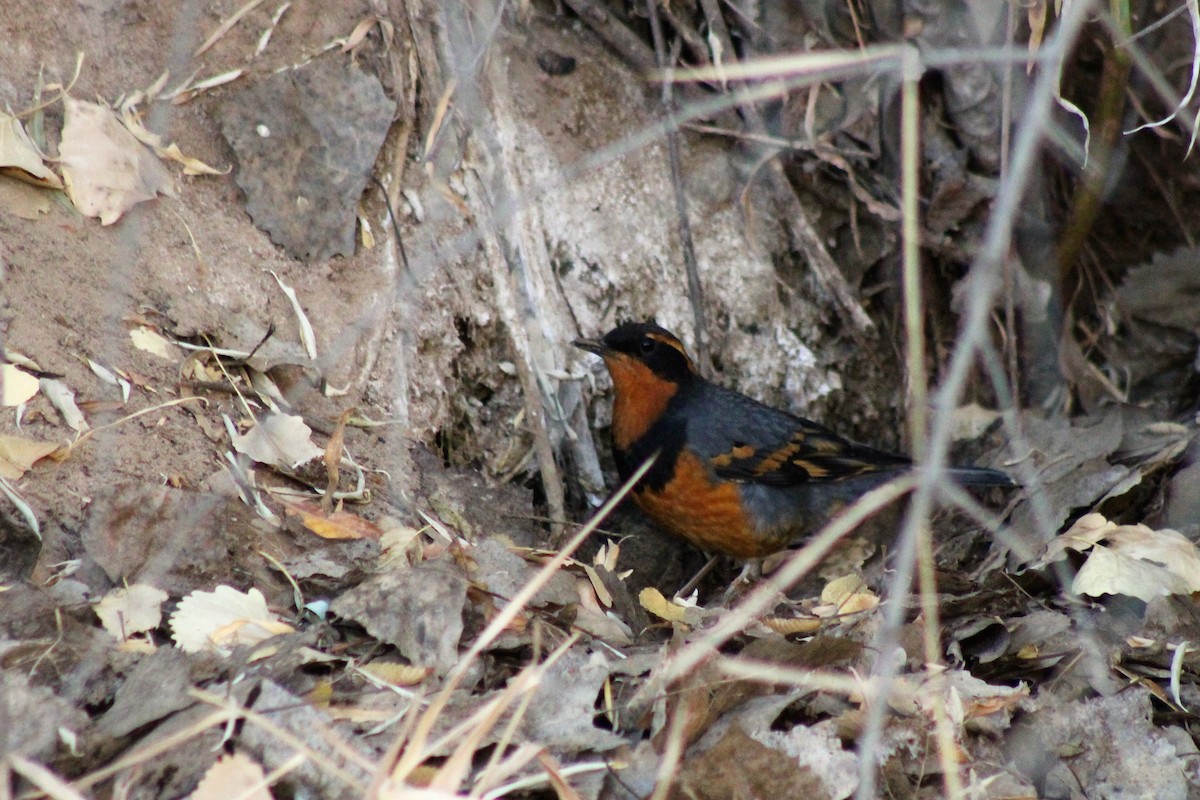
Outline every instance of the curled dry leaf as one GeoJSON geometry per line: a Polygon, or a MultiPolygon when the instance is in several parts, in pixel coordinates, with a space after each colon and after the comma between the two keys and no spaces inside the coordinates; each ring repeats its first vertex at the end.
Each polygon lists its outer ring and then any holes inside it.
{"type": "Polygon", "coordinates": [[[155,587],[144,584],[135,584],[129,587],[114,590],[102,598],[93,608],[105,630],[119,640],[123,640],[131,635],[151,630],[161,625],[162,615],[161,605],[168,599],[167,593],[155,587]]]}
{"type": "Polygon", "coordinates": [[[822,605],[813,609],[813,613],[820,617],[850,614],[870,610],[878,606],[880,598],[868,589],[860,576],[851,574],[830,581],[823,589],[821,595],[822,605]]]}
{"type": "Polygon", "coordinates": [[[103,225],[112,224],[137,203],[156,198],[158,194],[175,195],[172,177],[161,162],[122,125],[111,109],[102,105],[80,101],[67,97],[65,101],[65,120],[60,155],[68,196],[80,212],[86,216],[99,218],[103,225]]]}
{"type": "Polygon", "coordinates": [[[1119,594],[1147,601],[1169,594],[1190,594],[1200,590],[1200,550],[1181,533],[1168,529],[1154,530],[1143,524],[1118,525],[1093,512],[1081,518],[1067,531],[1048,544],[1039,566],[1061,559],[1067,550],[1089,553],[1087,559],[1075,576],[1071,588],[1074,593],[1092,596],[1119,594]]]}
{"type": "Polygon", "coordinates": [[[671,602],[657,589],[653,587],[648,587],[639,592],[638,599],[641,606],[654,615],[669,622],[684,622],[689,608],[671,602]]]}
{"type": "Polygon", "coordinates": [[[329,539],[370,539],[378,541],[383,537],[383,531],[373,523],[355,514],[345,511],[325,512],[321,505],[303,500],[284,503],[288,513],[298,516],[305,528],[322,538],[329,539]]]}
{"type": "Polygon", "coordinates": [[[412,686],[420,683],[432,673],[431,668],[391,661],[375,661],[361,666],[361,671],[368,674],[374,678],[392,685],[401,686],[412,686]]]}
{"type": "Polygon", "coordinates": [[[75,403],[75,393],[62,382],[56,379],[42,378],[39,382],[41,391],[59,412],[68,426],[78,432],[84,432],[90,427],[83,414],[75,403]]]}
{"type": "Polygon", "coordinates": [[[162,137],[145,128],[132,106],[127,105],[122,108],[121,121],[133,136],[139,141],[152,148],[159,157],[165,160],[174,161],[182,166],[185,175],[193,176],[204,175],[219,175],[228,174],[232,169],[219,170],[195,158],[183,154],[177,144],[164,145],[162,137]]]}
{"type": "Polygon", "coordinates": [[[293,628],[280,620],[271,613],[261,592],[253,587],[246,594],[224,584],[209,592],[196,591],[183,598],[170,620],[173,639],[177,647],[187,652],[213,651],[226,656],[237,646],[258,643],[274,636],[292,632],[293,628]]]}

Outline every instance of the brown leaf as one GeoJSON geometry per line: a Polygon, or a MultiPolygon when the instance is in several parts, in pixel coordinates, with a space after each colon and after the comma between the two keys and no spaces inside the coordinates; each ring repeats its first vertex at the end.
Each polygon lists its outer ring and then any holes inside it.
{"type": "Polygon", "coordinates": [[[667,796],[673,800],[733,800],[737,798],[802,798],[816,800],[830,797],[824,786],[810,770],[783,754],[751,738],[737,726],[733,724],[718,743],[702,754],[684,761],[678,779],[667,796]]]}
{"type": "Polygon", "coordinates": [[[355,514],[343,510],[330,513],[326,513],[323,507],[324,503],[319,504],[304,500],[297,500],[284,504],[286,511],[299,517],[303,526],[321,538],[330,539],[368,539],[379,541],[384,532],[373,523],[355,514]]]}

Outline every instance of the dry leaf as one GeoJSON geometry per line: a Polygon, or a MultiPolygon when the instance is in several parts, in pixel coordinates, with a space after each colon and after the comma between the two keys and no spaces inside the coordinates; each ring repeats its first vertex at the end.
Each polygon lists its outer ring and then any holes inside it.
{"type": "Polygon", "coordinates": [[[42,392],[55,408],[59,411],[67,425],[77,432],[84,432],[90,427],[83,414],[75,403],[75,393],[58,379],[42,378],[39,383],[42,392]]]}
{"type": "Polygon", "coordinates": [[[238,752],[222,756],[208,770],[188,800],[227,800],[234,798],[241,800],[272,800],[273,797],[266,784],[266,777],[262,766],[243,753],[238,752]]]}
{"type": "Polygon", "coordinates": [[[26,402],[36,395],[39,389],[39,383],[38,378],[10,363],[0,365],[0,405],[7,406],[16,406],[26,402]]]}
{"type": "Polygon", "coordinates": [[[139,326],[129,331],[132,343],[135,347],[169,361],[178,361],[181,356],[181,352],[175,344],[151,328],[144,326],[139,326]]]}
{"type": "Polygon", "coordinates": [[[1200,550],[1184,535],[1171,529],[1154,530],[1143,524],[1117,525],[1100,514],[1092,513],[1081,518],[1067,531],[1048,544],[1045,553],[1037,563],[1040,567],[1062,558],[1067,550],[1088,553],[1087,559],[1074,578],[1071,589],[1074,593],[1095,596],[1119,594],[1147,601],[1169,594],[1190,594],[1200,590],[1200,550]]]}
{"type": "Polygon", "coordinates": [[[105,630],[119,640],[124,640],[131,635],[155,629],[161,624],[162,616],[161,606],[168,598],[167,593],[155,587],[144,584],[135,584],[129,587],[113,590],[98,602],[93,608],[105,630]]]}
{"type": "Polygon", "coordinates": [[[830,581],[824,588],[821,594],[822,605],[812,609],[813,613],[820,617],[850,614],[873,609],[879,605],[879,597],[868,589],[860,576],[851,574],[830,581]]]}
{"type": "Polygon", "coordinates": [[[652,587],[647,587],[640,592],[638,597],[640,605],[650,613],[662,619],[672,622],[680,622],[685,619],[687,608],[668,601],[660,591],[652,587]]]}
{"type": "Polygon", "coordinates": [[[213,651],[226,656],[237,646],[258,643],[274,636],[292,632],[293,628],[279,620],[268,608],[261,592],[253,587],[245,594],[225,585],[221,585],[211,592],[196,591],[183,598],[170,621],[173,639],[177,647],[187,652],[213,651]]]}
{"type": "Polygon", "coordinates": [[[375,661],[361,666],[361,671],[381,681],[398,686],[412,686],[420,683],[433,671],[429,668],[404,663],[385,661],[375,661]]]}
{"type": "Polygon", "coordinates": [[[291,470],[306,462],[324,456],[324,451],[311,441],[312,430],[303,422],[302,417],[270,412],[248,431],[244,434],[233,437],[233,448],[257,462],[274,466],[286,470],[291,470]]]}
{"type": "Polygon", "coordinates": [[[58,444],[27,439],[6,434],[0,434],[0,477],[10,480],[17,480],[36,462],[59,449],[58,444]]]}
{"type": "Polygon", "coordinates": [[[159,193],[175,196],[171,175],[156,157],[137,140],[120,122],[112,110],[102,105],[80,101],[67,97],[65,101],[66,112],[60,155],[68,196],[84,216],[98,217],[103,225],[110,225],[138,203],[155,198],[159,193]]]}
{"type": "Polygon", "coordinates": [[[378,541],[383,537],[383,531],[373,523],[355,514],[345,511],[338,511],[326,514],[320,505],[302,500],[284,504],[287,511],[300,517],[302,525],[321,538],[330,539],[370,539],[378,541]]]}
{"type": "Polygon", "coordinates": [[[0,176],[0,209],[23,219],[30,220],[36,220],[43,214],[47,213],[51,207],[50,195],[46,192],[33,186],[14,180],[0,176]]]}
{"type": "Polygon", "coordinates": [[[341,462],[344,445],[344,434],[347,421],[354,412],[354,409],[346,409],[340,414],[333,432],[330,437],[323,454],[327,477],[326,490],[321,503],[323,510],[327,515],[332,508],[334,496],[338,486],[340,474],[339,466],[341,462]]]}
{"type": "Polygon", "coordinates": [[[58,176],[46,166],[42,155],[25,130],[20,120],[4,112],[0,112],[0,171],[26,183],[45,188],[62,189],[63,185],[58,176]]]}

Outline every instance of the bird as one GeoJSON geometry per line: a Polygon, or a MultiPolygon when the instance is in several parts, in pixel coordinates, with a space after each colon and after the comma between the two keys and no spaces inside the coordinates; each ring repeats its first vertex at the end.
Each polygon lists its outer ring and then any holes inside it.
{"type": "MultiPolygon", "coordinates": [[[[657,526],[703,551],[746,561],[760,559],[802,542],[842,506],[913,467],[911,458],[856,443],[813,421],[773,407],[703,378],[679,338],[653,321],[622,323],[599,339],[576,339],[574,346],[603,358],[614,387],[611,432],[613,457],[621,480],[627,481],[649,457],[658,457],[630,491],[636,504],[657,526]]],[[[949,477],[963,486],[1013,486],[1011,478],[1001,471],[977,467],[948,468],[949,477]]]]}

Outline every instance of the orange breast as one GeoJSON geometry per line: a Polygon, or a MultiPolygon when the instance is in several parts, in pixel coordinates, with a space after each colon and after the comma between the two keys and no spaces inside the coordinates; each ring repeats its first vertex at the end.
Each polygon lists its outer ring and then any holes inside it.
{"type": "Polygon", "coordinates": [[[673,478],[659,491],[643,490],[635,494],[635,501],[658,525],[702,550],[742,558],[759,558],[782,549],[789,541],[756,533],[744,512],[740,491],[736,484],[716,480],[701,460],[684,450],[679,456],[673,478]]]}
{"type": "Polygon", "coordinates": [[[604,357],[614,385],[614,395],[612,430],[614,446],[620,450],[627,450],[639,439],[661,418],[671,399],[678,390],[678,385],[659,377],[644,364],[622,353],[609,353],[604,357]]]}

